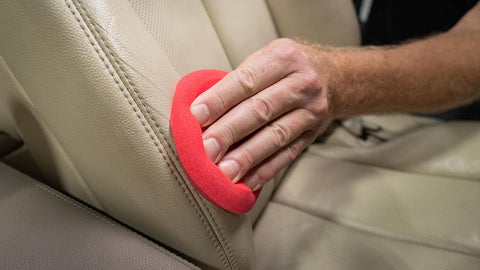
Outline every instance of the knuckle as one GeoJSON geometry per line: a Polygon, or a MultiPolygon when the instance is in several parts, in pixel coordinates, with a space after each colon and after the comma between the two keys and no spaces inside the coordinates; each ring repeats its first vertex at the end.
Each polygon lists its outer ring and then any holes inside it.
{"type": "Polygon", "coordinates": [[[258,174],[257,174],[261,183],[265,183],[271,179],[275,176],[277,172],[273,166],[273,165],[270,164],[268,163],[263,166],[262,170],[259,171],[258,174]]]}
{"type": "Polygon", "coordinates": [[[328,105],[326,101],[324,100],[319,100],[319,101],[312,103],[312,104],[308,110],[313,116],[315,118],[324,118],[320,116],[325,116],[328,112],[328,105]]]}
{"type": "Polygon", "coordinates": [[[302,54],[297,43],[291,39],[283,38],[284,39],[279,39],[272,42],[272,50],[275,56],[282,60],[287,61],[294,61],[299,59],[299,58],[302,54]]]}
{"type": "Polygon", "coordinates": [[[322,85],[320,77],[314,70],[307,72],[303,75],[302,80],[303,83],[305,88],[314,90],[318,90],[322,88],[322,85]]]}
{"type": "Polygon", "coordinates": [[[248,66],[250,67],[246,67],[238,68],[235,72],[238,82],[241,86],[247,95],[250,96],[254,94],[255,92],[257,79],[256,76],[256,72],[254,67],[248,66]]]}
{"type": "Polygon", "coordinates": [[[265,123],[272,119],[273,115],[273,107],[271,102],[269,99],[262,97],[257,97],[259,98],[252,99],[251,106],[257,120],[261,123],[265,123]]]}
{"type": "Polygon", "coordinates": [[[291,133],[288,128],[282,125],[277,123],[273,123],[271,126],[270,131],[272,133],[273,143],[276,148],[280,148],[283,147],[289,143],[291,138],[291,133]]]}

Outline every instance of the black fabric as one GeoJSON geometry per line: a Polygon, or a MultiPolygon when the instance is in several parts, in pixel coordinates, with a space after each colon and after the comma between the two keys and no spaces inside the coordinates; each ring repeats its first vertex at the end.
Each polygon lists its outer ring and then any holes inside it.
{"type": "Polygon", "coordinates": [[[433,33],[445,31],[451,28],[469,10],[479,1],[477,0],[380,0],[373,1],[368,22],[364,25],[363,38],[364,45],[374,45],[395,44],[409,39],[423,37],[433,33]]]}

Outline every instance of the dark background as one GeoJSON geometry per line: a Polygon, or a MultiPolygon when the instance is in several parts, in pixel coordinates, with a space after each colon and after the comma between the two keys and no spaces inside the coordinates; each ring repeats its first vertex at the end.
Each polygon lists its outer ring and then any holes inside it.
{"type": "MultiPolygon", "coordinates": [[[[362,31],[362,45],[377,45],[398,44],[406,40],[411,39],[424,37],[450,29],[470,9],[479,1],[477,0],[374,0],[371,9],[368,21],[361,25],[362,31]]],[[[442,113],[431,115],[430,116],[448,120],[458,119],[465,120],[480,120],[480,101],[467,106],[442,113]]],[[[358,13],[362,0],[353,0],[358,13]]]]}

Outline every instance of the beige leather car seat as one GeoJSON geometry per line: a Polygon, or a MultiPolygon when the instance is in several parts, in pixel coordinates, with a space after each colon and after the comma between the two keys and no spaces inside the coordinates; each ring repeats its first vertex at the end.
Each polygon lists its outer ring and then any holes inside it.
{"type": "MultiPolygon", "coordinates": [[[[349,269],[424,268],[449,269],[458,263],[465,269],[474,269],[480,266],[479,220],[480,184],[472,179],[457,179],[452,175],[434,176],[419,169],[402,172],[401,165],[377,167],[374,157],[366,158],[354,147],[338,144],[342,152],[311,149],[288,170],[273,198],[274,180],[266,187],[250,215],[235,215],[215,207],[199,195],[186,178],[177,159],[169,127],[169,111],[176,83],[181,76],[198,69],[215,68],[229,71],[251,53],[279,37],[299,37],[330,45],[359,45],[359,29],[350,0],[241,0],[130,0],[62,0],[40,1],[5,0],[1,2],[0,17],[0,124],[0,130],[25,146],[3,159],[13,164],[22,164],[31,159],[41,178],[50,185],[62,189],[171,248],[202,268],[227,269],[349,269]],[[359,154],[350,156],[345,149],[359,154]]],[[[365,150],[370,156],[395,154],[384,150],[365,150]]],[[[467,124],[465,129],[474,133],[480,126],[467,124]]],[[[356,140],[339,134],[341,142],[356,140]]],[[[373,144],[370,149],[396,147],[373,144]]],[[[475,144],[480,140],[472,136],[469,141],[475,144]]]]}

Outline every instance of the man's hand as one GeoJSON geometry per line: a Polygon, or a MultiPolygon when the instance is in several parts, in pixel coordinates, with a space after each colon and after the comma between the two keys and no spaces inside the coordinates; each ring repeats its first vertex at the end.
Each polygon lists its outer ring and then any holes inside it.
{"type": "Polygon", "coordinates": [[[310,144],[331,119],[363,114],[415,112],[420,113],[441,111],[472,102],[480,97],[480,2],[449,31],[408,44],[390,47],[342,48],[327,48],[316,45],[303,44],[287,39],[280,39],[250,56],[234,71],[196,99],[190,109],[202,127],[208,127],[203,134],[204,143],[207,154],[232,181],[236,182],[241,179],[253,190],[259,189],[280,170],[297,157],[302,150],[310,144]]]}
{"type": "Polygon", "coordinates": [[[296,158],[316,137],[330,119],[329,106],[328,72],[321,72],[319,66],[321,66],[319,52],[313,48],[288,39],[281,39],[273,42],[266,47],[248,57],[239,67],[197,98],[191,106],[191,111],[202,127],[208,127],[203,134],[204,145],[208,155],[233,182],[241,180],[254,191],[260,188],[278,172],[296,158]]]}

